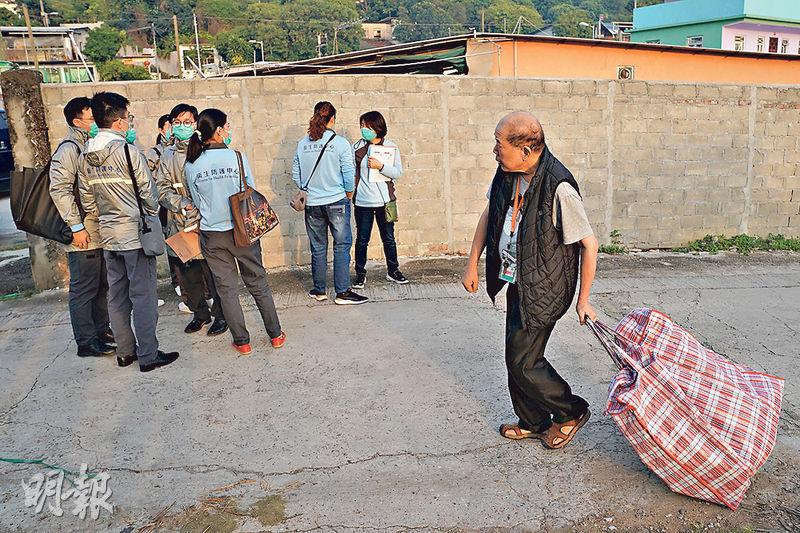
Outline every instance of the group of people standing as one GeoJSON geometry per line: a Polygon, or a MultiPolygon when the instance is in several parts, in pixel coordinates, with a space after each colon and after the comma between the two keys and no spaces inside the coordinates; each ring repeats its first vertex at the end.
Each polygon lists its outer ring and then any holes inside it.
{"type": "MultiPolygon", "coordinates": [[[[263,264],[260,241],[248,246],[236,246],[229,198],[241,190],[243,182],[255,187],[247,157],[230,148],[232,125],[223,111],[214,108],[201,111],[183,102],[159,120],[157,143],[145,154],[134,146],[136,134],[128,100],[116,93],[100,92],[90,98],[74,98],[63,109],[70,130],[52,157],[50,168],[51,197],[74,236],[68,250],[70,276],[69,308],[79,357],[116,354],[118,364],[125,367],[137,360],[143,373],[176,361],[179,353],[160,351],[157,337],[156,258],[143,222],[160,216],[166,236],[199,230],[200,254],[184,262],[170,254],[180,291],[194,316],[184,331],[192,334],[208,326],[208,336],[231,332],[234,349],[245,356],[251,354],[250,338],[238,296],[239,276],[255,300],[273,348],[281,348],[285,341],[263,264]]],[[[496,127],[494,154],[499,167],[486,196],[488,203],[478,222],[462,283],[467,292],[478,291],[478,262],[485,249],[487,291],[493,300],[504,285],[508,285],[505,351],[510,397],[519,421],[501,425],[500,434],[507,439],[537,439],[550,449],[565,447],[592,416],[587,402],[575,393],[544,356],[555,323],[567,312],[577,292],[576,312],[581,323],[597,316],[588,299],[596,269],[598,244],[585,212],[576,179],[548,149],[541,123],[528,112],[508,114],[496,127]]],[[[388,139],[383,115],[373,110],[360,116],[361,139],[353,145],[335,132],[336,110],[330,102],[317,103],[305,137],[298,142],[291,175],[298,189],[290,204],[304,215],[311,250],[313,287],[307,294],[319,302],[327,299],[328,235],[333,239],[335,304],[362,304],[368,299],[352,290],[365,287],[367,250],[373,225],[377,222],[387,262],[387,279],[397,283],[409,283],[399,269],[394,231],[397,216],[394,183],[404,172],[397,144],[388,139]],[[350,278],[351,203],[356,210],[355,281],[350,278]]]]}
{"type": "MultiPolygon", "coordinates": [[[[185,262],[166,246],[175,289],[193,316],[184,333],[197,333],[207,326],[207,336],[218,336],[230,330],[237,353],[251,355],[251,339],[238,296],[239,277],[255,300],[273,348],[283,347],[285,340],[263,264],[260,241],[248,246],[235,246],[229,197],[240,191],[241,180],[254,187],[254,178],[246,156],[230,148],[231,124],[223,111],[211,108],[200,112],[192,104],[180,103],[159,119],[156,144],[145,152],[136,147],[134,116],[128,111],[129,101],[118,93],[100,92],[91,98],[81,97],[68,101],[63,113],[70,129],[53,154],[50,166],[50,193],[59,212],[74,234],[67,251],[70,274],[69,307],[74,336],[80,357],[116,355],[119,367],[137,362],[144,373],[176,361],[180,354],[160,350],[156,332],[158,317],[156,255],[144,245],[148,217],[159,217],[166,239],[182,232],[199,232],[200,254],[185,262]]],[[[394,182],[403,172],[397,145],[386,138],[386,120],[376,111],[361,116],[362,139],[353,146],[333,131],[337,110],[328,102],[318,103],[311,118],[307,135],[299,141],[291,175],[300,190],[292,205],[304,212],[311,250],[313,286],[308,295],[319,301],[327,299],[326,285],[328,233],[333,237],[335,303],[342,305],[365,303],[367,298],[352,291],[366,284],[366,253],[374,220],[378,223],[387,261],[387,279],[397,283],[409,283],[399,269],[393,221],[387,220],[385,205],[394,199],[394,182]],[[351,202],[355,204],[357,230],[355,283],[350,281],[351,202]],[[395,156],[382,162],[371,155],[370,146],[391,147],[395,156]],[[380,181],[369,180],[372,168],[383,177],[380,181]]]]}

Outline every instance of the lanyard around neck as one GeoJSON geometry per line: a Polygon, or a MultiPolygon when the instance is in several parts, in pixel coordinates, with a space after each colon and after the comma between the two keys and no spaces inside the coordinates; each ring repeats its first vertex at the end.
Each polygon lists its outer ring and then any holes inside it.
{"type": "Polygon", "coordinates": [[[520,184],[523,177],[519,176],[516,185],[513,210],[512,217],[512,222],[511,227],[510,236],[513,237],[515,233],[518,214],[522,208],[524,199],[519,196],[520,184]]]}

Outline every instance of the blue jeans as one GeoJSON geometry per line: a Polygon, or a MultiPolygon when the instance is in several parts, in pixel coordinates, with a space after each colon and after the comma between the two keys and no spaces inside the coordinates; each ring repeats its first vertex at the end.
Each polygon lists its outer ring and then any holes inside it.
{"type": "Polygon", "coordinates": [[[337,294],[344,293],[350,289],[350,250],[352,243],[352,236],[350,220],[351,214],[351,202],[345,198],[331,204],[320,206],[307,206],[305,210],[305,222],[310,244],[312,259],[312,273],[314,288],[318,291],[326,291],[328,229],[333,237],[334,267],[334,286],[337,294]]]}

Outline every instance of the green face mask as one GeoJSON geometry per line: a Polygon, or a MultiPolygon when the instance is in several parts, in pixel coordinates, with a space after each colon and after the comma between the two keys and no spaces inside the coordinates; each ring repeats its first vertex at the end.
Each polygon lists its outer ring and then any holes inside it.
{"type": "Polygon", "coordinates": [[[173,126],[172,131],[173,135],[179,140],[184,141],[188,140],[193,134],[195,130],[193,127],[180,124],[181,125],[173,126]]]}
{"type": "Polygon", "coordinates": [[[377,136],[376,132],[369,128],[363,127],[361,129],[361,133],[362,137],[365,141],[370,142],[374,140],[377,136]]]}
{"type": "Polygon", "coordinates": [[[136,133],[135,129],[131,128],[130,128],[126,131],[125,136],[125,138],[128,143],[133,144],[135,143],[136,137],[136,133]]]}
{"type": "Polygon", "coordinates": [[[92,123],[88,132],[89,137],[92,138],[96,137],[99,132],[99,128],[96,123],[92,123]]]}
{"type": "Polygon", "coordinates": [[[164,135],[163,135],[166,142],[168,142],[171,140],[172,136],[172,128],[168,129],[164,135]]]}
{"type": "Polygon", "coordinates": [[[226,146],[229,146],[231,142],[232,138],[232,134],[230,132],[228,136],[229,137],[224,138],[223,141],[226,146]]]}

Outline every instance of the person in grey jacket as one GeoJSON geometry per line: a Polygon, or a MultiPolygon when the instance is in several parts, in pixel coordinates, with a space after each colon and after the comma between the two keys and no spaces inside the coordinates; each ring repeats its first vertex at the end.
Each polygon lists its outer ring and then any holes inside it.
{"type": "Polygon", "coordinates": [[[109,312],[112,329],[118,344],[117,359],[118,366],[128,366],[138,359],[141,372],[147,372],[175,361],[180,355],[176,352],[165,353],[159,350],[156,329],[158,319],[157,296],[156,257],[145,255],[139,236],[142,221],[140,215],[134,181],[145,213],[154,217],[159,212],[156,187],[143,153],[125,140],[134,138],[133,117],[128,111],[129,102],[124,96],[110,92],[99,92],[92,99],[93,117],[101,129],[97,136],[89,141],[79,161],[80,198],[85,210],[99,217],[99,231],[107,265],[109,290],[109,312]],[[130,154],[132,174],[129,169],[126,152],[130,154]],[[131,324],[131,312],[136,330],[135,337],[131,324]]]}
{"type": "MultiPolygon", "coordinates": [[[[198,112],[196,107],[183,103],[174,107],[170,114],[176,141],[162,155],[157,174],[157,183],[160,205],[167,209],[167,221],[166,230],[168,237],[186,229],[196,228],[199,230],[200,214],[193,206],[184,173],[188,143],[196,127],[198,112]]],[[[194,313],[193,319],[184,329],[185,333],[194,333],[200,331],[204,326],[211,324],[207,332],[208,337],[225,333],[228,328],[210,268],[201,254],[185,263],[178,261],[179,277],[181,281],[182,294],[186,296],[189,309],[194,313]],[[211,310],[206,300],[206,287],[213,301],[211,310]]]]}
{"type": "Polygon", "coordinates": [[[65,247],[70,275],[69,290],[69,309],[74,338],[77,345],[77,355],[81,357],[114,355],[114,338],[109,326],[106,268],[100,241],[97,215],[87,213],[84,217],[78,202],[77,191],[78,160],[86,142],[98,130],[92,115],[90,100],[84,96],[71,99],[64,108],[64,115],[69,128],[66,135],[59,144],[51,159],[49,175],[51,197],[62,218],[73,232],[73,242],[65,247]]]}
{"type": "Polygon", "coordinates": [[[158,118],[158,134],[156,140],[156,144],[145,152],[145,155],[151,172],[155,179],[161,155],[162,156],[168,147],[172,145],[173,139],[170,118],[170,114],[165,114],[158,118]]]}

